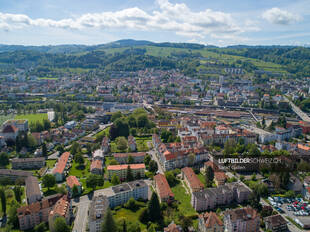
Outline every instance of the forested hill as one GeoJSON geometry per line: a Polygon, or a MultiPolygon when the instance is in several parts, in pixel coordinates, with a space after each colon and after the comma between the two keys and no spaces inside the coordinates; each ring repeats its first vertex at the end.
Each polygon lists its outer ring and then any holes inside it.
{"type": "Polygon", "coordinates": [[[133,71],[146,68],[158,68],[165,69],[178,68],[186,74],[194,75],[210,66],[210,62],[218,66],[242,68],[250,73],[256,70],[263,70],[275,73],[292,74],[297,77],[302,76],[310,76],[310,48],[303,47],[283,46],[247,46],[241,45],[222,48],[190,43],[157,43],[141,40],[121,40],[110,43],[92,46],[80,45],[35,46],[4,45],[0,45],[0,73],[6,73],[14,71],[17,68],[31,68],[31,74],[40,76],[53,75],[60,73],[65,69],[80,69],[88,71],[92,70],[115,71],[120,70],[129,71],[133,71]]]}

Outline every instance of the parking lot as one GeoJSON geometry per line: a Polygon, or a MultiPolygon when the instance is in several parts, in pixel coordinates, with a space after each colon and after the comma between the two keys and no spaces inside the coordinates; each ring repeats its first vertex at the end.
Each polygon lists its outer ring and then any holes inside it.
{"type": "Polygon", "coordinates": [[[309,218],[310,212],[310,204],[302,199],[300,198],[294,198],[274,197],[269,197],[268,199],[270,203],[277,211],[285,216],[287,216],[294,220],[294,221],[300,225],[305,228],[310,226],[310,216],[309,218]]]}

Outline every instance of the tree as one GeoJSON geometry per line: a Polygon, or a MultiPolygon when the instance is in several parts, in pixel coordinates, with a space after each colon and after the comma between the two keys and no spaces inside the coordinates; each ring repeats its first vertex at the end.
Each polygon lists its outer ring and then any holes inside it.
{"type": "Polygon", "coordinates": [[[115,174],[113,174],[111,181],[111,182],[113,185],[117,185],[120,184],[120,180],[118,176],[115,174]]]}
{"type": "Polygon", "coordinates": [[[115,121],[123,116],[121,112],[119,111],[114,113],[113,112],[111,119],[112,122],[116,122],[115,121]]]}
{"type": "Polygon", "coordinates": [[[19,186],[14,186],[13,190],[15,197],[16,201],[19,203],[21,203],[21,197],[23,192],[21,187],[19,186]]]}
{"type": "Polygon", "coordinates": [[[78,152],[80,152],[81,148],[80,150],[80,145],[76,142],[75,142],[71,145],[70,152],[74,157],[78,152]]]}
{"type": "Polygon", "coordinates": [[[47,231],[46,223],[44,222],[43,222],[39,224],[34,227],[34,232],[43,232],[47,231]]]}
{"type": "Polygon", "coordinates": [[[144,208],[141,212],[139,216],[139,221],[143,222],[141,223],[147,224],[149,220],[148,209],[146,208],[144,208]]]}
{"type": "Polygon", "coordinates": [[[214,177],[214,173],[213,169],[209,166],[207,166],[206,171],[205,177],[206,181],[206,183],[207,187],[213,186],[212,185],[212,184],[214,177]]]}
{"type": "Polygon", "coordinates": [[[292,198],[296,196],[295,192],[292,190],[288,190],[290,191],[285,192],[285,197],[290,198],[292,198]]]}
{"type": "Polygon", "coordinates": [[[79,193],[78,186],[76,185],[74,185],[72,189],[72,197],[75,197],[79,195],[79,193]]]}
{"type": "Polygon", "coordinates": [[[145,114],[140,115],[137,119],[137,124],[139,128],[147,127],[148,121],[147,115],[145,114]]]}
{"type": "Polygon", "coordinates": [[[56,179],[54,175],[50,174],[46,174],[43,178],[42,182],[44,186],[48,188],[48,190],[52,187],[54,187],[56,183],[56,179]]]}
{"type": "Polygon", "coordinates": [[[145,165],[149,165],[149,164],[151,160],[151,156],[148,154],[144,157],[144,161],[145,165]]]}
{"type": "Polygon", "coordinates": [[[15,228],[18,228],[19,224],[18,216],[17,211],[17,210],[20,206],[20,205],[17,201],[13,200],[10,205],[10,207],[8,213],[8,224],[12,225],[14,229],[15,228]]]}
{"type": "Polygon", "coordinates": [[[123,220],[122,228],[122,232],[127,232],[127,227],[126,220],[123,220]]]}
{"type": "Polygon", "coordinates": [[[74,157],[75,162],[79,164],[79,166],[83,165],[84,163],[84,159],[82,154],[81,153],[77,153],[74,157]]]}
{"type": "Polygon", "coordinates": [[[70,229],[66,222],[64,217],[58,217],[54,220],[53,224],[51,229],[50,227],[51,232],[70,232],[70,229]]]}
{"type": "Polygon", "coordinates": [[[148,228],[147,232],[156,232],[156,226],[152,223],[148,228]]]}
{"type": "Polygon", "coordinates": [[[48,152],[47,151],[47,147],[45,141],[42,145],[42,154],[45,158],[47,156],[48,152]]]}
{"type": "Polygon", "coordinates": [[[134,159],[130,154],[128,157],[128,164],[133,164],[134,163],[134,159]]]}
{"type": "Polygon", "coordinates": [[[117,149],[121,151],[125,151],[128,147],[128,145],[127,141],[125,137],[121,136],[122,137],[117,137],[115,143],[116,141],[117,149]]]}
{"type": "Polygon", "coordinates": [[[104,182],[103,176],[92,174],[90,174],[86,179],[86,185],[88,188],[92,188],[93,190],[94,191],[97,186],[103,186],[104,182]]]}
{"type": "Polygon", "coordinates": [[[136,201],[132,196],[124,205],[124,207],[133,211],[137,210],[138,206],[136,201]]]}
{"type": "Polygon", "coordinates": [[[154,222],[158,222],[160,220],[161,216],[161,212],[160,205],[157,194],[154,192],[153,191],[150,201],[148,203],[147,210],[149,211],[147,211],[149,219],[150,220],[154,222]]]}
{"type": "Polygon", "coordinates": [[[141,230],[140,226],[138,222],[130,222],[128,226],[128,232],[141,232],[141,230]]]}
{"type": "Polygon", "coordinates": [[[130,128],[132,128],[137,127],[137,123],[135,117],[132,115],[131,114],[128,118],[128,124],[130,128]]]}
{"type": "Polygon", "coordinates": [[[104,217],[102,228],[102,232],[112,232],[117,231],[117,227],[112,214],[111,209],[110,211],[109,207],[104,217]]]}
{"type": "Polygon", "coordinates": [[[224,146],[224,150],[223,152],[224,156],[232,155],[235,151],[236,144],[234,140],[230,139],[229,139],[225,142],[224,146]]]}
{"type": "Polygon", "coordinates": [[[183,215],[181,216],[180,217],[180,223],[182,228],[184,232],[188,232],[189,230],[187,229],[193,225],[193,223],[190,217],[187,217],[183,215]]]}
{"type": "Polygon", "coordinates": [[[9,164],[9,157],[6,153],[2,152],[0,155],[0,164],[1,166],[5,166],[9,164]]]}
{"type": "Polygon", "coordinates": [[[5,190],[2,186],[2,188],[0,188],[0,195],[2,210],[3,214],[6,215],[6,197],[5,190]]]}
{"type": "Polygon", "coordinates": [[[157,172],[158,168],[157,162],[153,160],[152,159],[149,163],[149,171],[153,172],[153,173],[157,172]]]}
{"type": "Polygon", "coordinates": [[[133,181],[134,179],[134,177],[132,171],[130,167],[130,165],[128,165],[127,168],[127,175],[126,180],[129,181],[133,181]]]}
{"type": "Polygon", "coordinates": [[[27,140],[28,147],[32,149],[36,147],[37,143],[35,137],[31,134],[29,134],[27,140]]]}
{"type": "Polygon", "coordinates": [[[165,176],[170,186],[172,186],[176,185],[177,181],[177,180],[173,172],[171,171],[167,171],[166,173],[165,171],[165,176]]]}
{"type": "Polygon", "coordinates": [[[250,195],[249,199],[249,203],[251,207],[259,211],[261,210],[262,206],[260,203],[260,195],[258,193],[254,192],[253,191],[250,195]]]}
{"type": "Polygon", "coordinates": [[[195,154],[191,153],[190,153],[188,157],[188,164],[189,166],[193,166],[195,161],[195,154]]]}

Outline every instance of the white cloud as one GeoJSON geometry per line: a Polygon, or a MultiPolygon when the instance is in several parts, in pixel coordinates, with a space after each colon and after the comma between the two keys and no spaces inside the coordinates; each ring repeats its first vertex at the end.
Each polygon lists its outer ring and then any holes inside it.
{"type": "Polygon", "coordinates": [[[289,12],[278,8],[272,8],[270,9],[265,11],[262,15],[263,19],[264,19],[271,23],[283,25],[287,25],[301,20],[301,16],[289,12]]]}
{"type": "Polygon", "coordinates": [[[47,19],[45,18],[33,19],[26,15],[14,14],[0,13],[0,29],[7,30],[13,30],[17,28],[33,26],[34,27],[48,27],[70,29],[84,30],[88,28],[97,28],[102,30],[107,29],[120,28],[132,30],[151,31],[171,31],[179,35],[191,38],[197,38],[201,39],[210,36],[220,38],[237,36],[246,31],[258,30],[252,24],[236,22],[236,20],[231,14],[219,11],[214,11],[210,9],[202,10],[198,12],[194,12],[185,3],[177,4],[173,4],[166,0],[157,0],[158,10],[149,13],[137,7],[129,8],[113,12],[91,13],[75,17],[67,18],[60,20],[47,19]]]}

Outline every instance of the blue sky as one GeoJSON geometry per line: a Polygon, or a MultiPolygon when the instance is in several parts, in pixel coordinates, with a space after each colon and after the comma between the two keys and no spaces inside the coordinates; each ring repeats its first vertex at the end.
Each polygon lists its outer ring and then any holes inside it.
{"type": "Polygon", "coordinates": [[[148,40],[156,42],[191,42],[223,46],[239,44],[260,45],[310,45],[310,7],[309,0],[290,1],[286,0],[215,0],[115,0],[111,1],[101,0],[0,0],[0,43],[7,44],[40,45],[71,44],[100,44],[122,39],[129,39],[148,40]]]}

